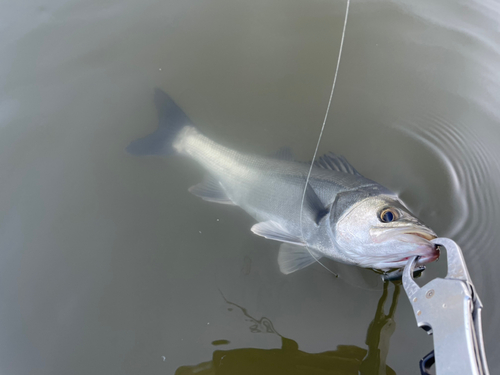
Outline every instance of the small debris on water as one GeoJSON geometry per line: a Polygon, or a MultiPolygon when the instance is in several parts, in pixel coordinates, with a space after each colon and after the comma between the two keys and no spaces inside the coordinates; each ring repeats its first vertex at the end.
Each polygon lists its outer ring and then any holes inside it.
{"type": "Polygon", "coordinates": [[[200,234],[203,232],[199,231],[199,235],[200,234]]]}
{"type": "Polygon", "coordinates": [[[166,357],[164,356],[162,356],[163,361],[165,362],[166,361],[166,357]]]}
{"type": "Polygon", "coordinates": [[[212,345],[216,346],[221,345],[226,345],[230,343],[230,341],[223,339],[219,339],[221,340],[216,340],[212,342],[212,345]]]}
{"type": "Polygon", "coordinates": [[[242,273],[245,275],[246,275],[250,274],[252,266],[252,261],[250,257],[246,256],[245,256],[243,261],[243,265],[241,269],[242,273]]]}

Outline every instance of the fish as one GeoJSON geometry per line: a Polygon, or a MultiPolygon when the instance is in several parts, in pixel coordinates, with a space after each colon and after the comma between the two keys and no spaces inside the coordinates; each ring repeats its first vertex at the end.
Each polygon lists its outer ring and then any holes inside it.
{"type": "Polygon", "coordinates": [[[296,160],[289,148],[282,148],[273,154],[264,156],[241,153],[217,143],[203,134],[169,95],[157,88],[154,97],[160,124],[155,132],[131,142],[127,149],[130,154],[141,156],[149,155],[166,156],[178,154],[188,157],[199,163],[208,172],[202,182],[189,188],[189,192],[206,201],[222,204],[239,206],[258,222],[250,228],[253,233],[264,238],[281,242],[278,254],[278,262],[281,273],[288,274],[300,270],[324,258],[347,264],[384,272],[403,268],[412,256],[419,256],[418,265],[430,263],[438,258],[440,252],[430,241],[438,236],[433,231],[416,218],[393,191],[363,176],[343,157],[330,152],[315,160],[308,178],[311,163],[296,160]]]}

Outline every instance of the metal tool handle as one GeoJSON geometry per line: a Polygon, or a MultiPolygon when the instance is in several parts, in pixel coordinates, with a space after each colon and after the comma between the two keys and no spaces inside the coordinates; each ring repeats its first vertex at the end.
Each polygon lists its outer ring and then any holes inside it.
{"type": "Polygon", "coordinates": [[[461,250],[452,240],[445,238],[439,238],[432,241],[436,244],[443,245],[447,249],[448,267],[448,273],[445,279],[436,278],[421,288],[415,282],[412,277],[417,257],[410,260],[403,273],[403,284],[413,308],[418,325],[433,335],[436,371],[438,375],[464,374],[479,375],[488,375],[489,373],[484,352],[480,314],[482,305],[475,292],[466,267],[461,250]]]}

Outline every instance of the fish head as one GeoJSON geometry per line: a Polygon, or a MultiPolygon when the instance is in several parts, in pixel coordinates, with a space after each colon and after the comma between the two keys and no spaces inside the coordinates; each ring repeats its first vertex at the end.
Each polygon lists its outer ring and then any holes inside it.
{"type": "Polygon", "coordinates": [[[342,193],[333,204],[330,220],[332,239],[338,250],[352,263],[362,267],[385,271],[404,267],[411,256],[420,256],[417,264],[421,265],[437,260],[439,252],[431,240],[437,237],[433,231],[419,221],[395,195],[372,195],[357,191],[342,193]]]}

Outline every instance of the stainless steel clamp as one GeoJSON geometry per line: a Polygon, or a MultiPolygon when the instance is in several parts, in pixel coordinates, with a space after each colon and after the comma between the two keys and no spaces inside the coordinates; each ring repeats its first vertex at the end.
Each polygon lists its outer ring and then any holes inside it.
{"type": "MultiPolygon", "coordinates": [[[[418,326],[423,328],[429,334],[433,335],[436,375],[455,375],[459,374],[470,375],[489,375],[485,353],[482,333],[481,314],[482,304],[471,280],[460,248],[453,240],[446,238],[435,238],[432,242],[447,249],[448,271],[446,278],[436,278],[421,288],[413,279],[413,273],[418,257],[412,257],[403,272],[403,285],[414,311],[418,326]]],[[[424,375],[428,369],[424,362],[421,366],[421,370],[424,375]]]]}

